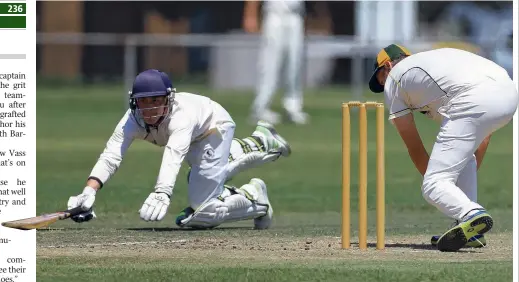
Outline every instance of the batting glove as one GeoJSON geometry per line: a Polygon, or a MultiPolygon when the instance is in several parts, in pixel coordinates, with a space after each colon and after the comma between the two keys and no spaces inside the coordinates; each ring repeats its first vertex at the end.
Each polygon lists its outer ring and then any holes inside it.
{"type": "Polygon", "coordinates": [[[81,206],[85,212],[75,216],[71,217],[72,220],[79,223],[88,221],[92,219],[97,218],[93,210],[93,205],[95,201],[96,190],[88,186],[86,186],[81,194],[74,196],[70,197],[67,204],[68,210],[76,207],[81,206]]]}
{"type": "Polygon", "coordinates": [[[167,212],[170,202],[170,197],[168,194],[161,192],[152,192],[147,198],[139,211],[141,219],[145,221],[159,221],[163,219],[167,212]]]}

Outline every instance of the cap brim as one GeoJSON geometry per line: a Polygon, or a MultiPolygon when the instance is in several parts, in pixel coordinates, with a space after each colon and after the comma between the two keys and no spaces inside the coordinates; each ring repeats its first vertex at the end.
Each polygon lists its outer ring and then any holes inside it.
{"type": "Polygon", "coordinates": [[[380,93],[384,92],[384,85],[382,85],[378,82],[377,75],[378,71],[382,68],[380,67],[376,69],[372,75],[369,82],[369,87],[372,92],[376,93],[380,93]]]}

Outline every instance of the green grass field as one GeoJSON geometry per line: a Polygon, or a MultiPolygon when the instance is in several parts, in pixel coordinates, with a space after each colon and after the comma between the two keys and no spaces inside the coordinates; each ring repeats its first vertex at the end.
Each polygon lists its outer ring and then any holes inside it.
{"type": "MultiPolygon", "coordinates": [[[[375,144],[374,111],[369,116],[368,198],[369,204],[369,251],[363,252],[357,249],[357,142],[355,133],[352,142],[352,250],[340,250],[341,168],[341,102],[353,99],[344,88],[306,92],[305,108],[313,118],[308,126],[280,125],[276,128],[293,146],[293,156],[243,173],[234,178],[231,184],[242,185],[254,177],[261,177],[269,186],[269,197],[276,211],[273,229],[263,231],[252,230],[252,221],[224,225],[212,231],[186,231],[177,229],[174,223],[175,215],[187,205],[186,179],[187,168],[181,169],[168,214],[161,223],[142,223],[137,212],[153,187],[161,160],[161,149],[143,142],[134,143],[118,172],[96,197],[97,220],[79,225],[71,221],[61,222],[38,232],[38,280],[45,281],[354,281],[467,281],[477,277],[477,281],[509,281],[512,277],[512,124],[508,125],[494,135],[479,174],[479,200],[493,215],[495,222],[494,229],[487,235],[487,248],[446,254],[429,247],[430,236],[445,231],[451,221],[423,200],[421,193],[421,176],[414,167],[400,138],[390,124],[386,122],[386,250],[375,251],[375,201],[375,144]]],[[[123,88],[113,86],[81,87],[49,87],[39,86],[37,96],[37,212],[42,213],[66,208],[68,197],[81,192],[92,167],[124,110],[123,88]]],[[[250,93],[235,92],[217,93],[199,86],[176,86],[179,91],[197,92],[213,98],[227,108],[237,123],[236,136],[247,137],[255,128],[246,122],[252,97],[250,93]]],[[[439,126],[419,116],[419,129],[429,152],[439,126]]],[[[382,100],[382,96],[365,95],[364,100],[382,100]]],[[[352,133],[357,132],[357,118],[352,116],[352,133]]],[[[280,109],[279,94],[274,109],[280,109]]]]}

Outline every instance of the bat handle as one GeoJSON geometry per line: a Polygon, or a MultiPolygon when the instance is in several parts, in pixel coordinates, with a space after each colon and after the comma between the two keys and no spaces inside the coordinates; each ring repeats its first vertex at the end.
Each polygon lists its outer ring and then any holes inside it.
{"type": "Polygon", "coordinates": [[[80,214],[84,212],[86,212],[81,208],[83,207],[79,206],[72,209],[68,209],[70,210],[65,211],[65,215],[66,214],[64,218],[67,218],[75,216],[80,214]]]}

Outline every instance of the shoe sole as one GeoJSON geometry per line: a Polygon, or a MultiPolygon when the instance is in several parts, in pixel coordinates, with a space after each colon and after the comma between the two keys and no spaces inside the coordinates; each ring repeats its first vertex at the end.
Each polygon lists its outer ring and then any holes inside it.
{"type": "MultiPolygon", "coordinates": [[[[475,237],[471,237],[464,246],[463,248],[481,248],[487,246],[486,241],[483,235],[476,235],[475,237]]],[[[436,235],[431,237],[431,245],[435,247],[437,247],[437,243],[440,237],[441,236],[436,235]]]]}
{"type": "Polygon", "coordinates": [[[453,252],[457,251],[461,248],[468,242],[468,238],[471,238],[477,235],[481,235],[487,232],[492,228],[493,222],[492,218],[488,215],[482,215],[472,220],[470,224],[462,224],[461,226],[457,226],[448,231],[443,235],[439,239],[437,243],[438,250],[445,252],[453,252]]]}
{"type": "MultiPolygon", "coordinates": [[[[261,203],[261,205],[268,205],[268,207],[267,214],[261,217],[257,218],[259,220],[265,217],[269,217],[270,218],[270,222],[272,221],[273,213],[273,209],[268,197],[268,194],[265,182],[260,179],[254,178],[252,180],[251,178],[251,183],[254,182],[258,183],[262,188],[262,190],[265,196],[266,203],[261,203]]],[[[267,229],[270,227],[270,223],[268,226],[261,228],[257,228],[255,223],[255,229],[261,230],[262,229],[267,229]]]]}
{"type": "Polygon", "coordinates": [[[290,155],[291,153],[291,148],[288,142],[280,135],[278,133],[272,124],[269,123],[265,121],[260,121],[256,124],[259,126],[266,128],[274,137],[285,149],[284,151],[282,148],[281,152],[282,156],[286,157],[290,155]]]}

